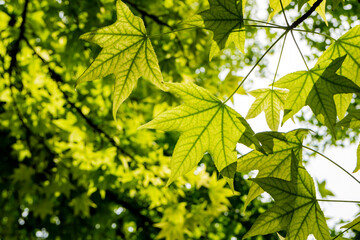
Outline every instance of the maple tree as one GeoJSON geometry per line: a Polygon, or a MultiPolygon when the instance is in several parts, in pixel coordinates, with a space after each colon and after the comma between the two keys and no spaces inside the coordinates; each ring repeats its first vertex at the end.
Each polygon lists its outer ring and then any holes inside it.
{"type": "MultiPolygon", "coordinates": [[[[254,3],[235,0],[139,1],[121,0],[88,2],[17,0],[9,3],[0,1],[0,62],[0,77],[4,80],[0,87],[1,113],[4,156],[0,179],[3,211],[0,215],[0,238],[25,238],[31,234],[40,238],[68,237],[73,238],[149,239],[154,238],[179,239],[189,238],[228,239],[232,237],[249,238],[258,235],[267,235],[264,239],[306,239],[312,233],[316,239],[338,239],[348,230],[359,231],[359,216],[344,226],[344,232],[330,232],[319,203],[313,179],[306,170],[303,158],[304,148],[335,162],[302,142],[310,130],[296,129],[286,133],[278,132],[279,125],[298,116],[304,106],[309,105],[319,126],[325,126],[334,139],[348,139],[346,131],[357,133],[360,119],[355,94],[359,94],[360,25],[344,30],[336,40],[325,31],[309,30],[307,19],[319,21],[316,11],[330,30],[334,28],[333,18],[325,14],[330,5],[324,0],[296,1],[269,0],[270,13],[267,19],[253,19],[249,10],[254,3]],[[306,69],[276,79],[285,41],[291,36],[297,44],[294,32],[318,35],[332,41],[311,69],[299,47],[306,69]],[[258,66],[262,72],[267,66],[261,62],[284,39],[275,75],[270,85],[248,92],[245,87],[251,74],[258,66]],[[231,102],[237,93],[253,95],[255,99],[245,118],[233,109],[231,102]],[[272,131],[255,133],[246,119],[257,117],[264,110],[267,124],[272,131]],[[258,29],[266,29],[270,42],[266,47],[258,43],[244,45],[258,29]],[[272,207],[256,198],[266,190],[276,201],[272,207]],[[244,77],[238,77],[237,72],[246,62],[252,66],[244,77]],[[291,23],[286,14],[297,3],[296,17],[291,23]],[[257,177],[245,182],[244,175],[258,169],[257,177]],[[237,150],[239,143],[251,149],[246,155],[237,150]],[[226,68],[231,70],[223,81],[217,78],[226,68]],[[284,19],[285,25],[274,23],[274,17],[284,19]],[[55,17],[45,11],[56,12],[55,17]]],[[[330,2],[334,18],[342,14],[340,0],[330,2]]],[[[360,180],[339,166],[339,171],[344,171],[360,185],[360,180]]],[[[355,14],[348,21],[357,22],[356,5],[352,5],[355,14]]],[[[360,167],[360,149],[356,163],[355,173],[360,167]]]]}

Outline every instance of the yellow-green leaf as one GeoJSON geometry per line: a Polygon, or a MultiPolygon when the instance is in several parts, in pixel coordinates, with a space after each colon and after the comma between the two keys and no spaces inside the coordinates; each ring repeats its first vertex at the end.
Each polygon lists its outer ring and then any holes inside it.
{"type": "Polygon", "coordinates": [[[336,124],[339,126],[343,126],[349,128],[360,128],[360,109],[356,109],[356,110],[349,112],[349,114],[343,119],[339,122],[336,124]]]}
{"type": "Polygon", "coordinates": [[[293,152],[291,158],[291,181],[287,181],[282,179],[271,177],[251,179],[258,184],[275,199],[275,205],[264,213],[260,215],[251,228],[243,238],[248,238],[252,236],[268,234],[283,230],[287,231],[286,239],[291,240],[302,240],[307,239],[309,234],[313,234],[317,240],[330,240],[329,230],[323,213],[316,199],[316,194],[314,184],[312,178],[303,167],[299,167],[298,160],[293,152]]]}
{"type": "Polygon", "coordinates": [[[217,168],[220,172],[232,163],[236,162],[237,158],[237,154],[235,150],[236,144],[246,130],[246,128],[239,119],[241,116],[218,99],[206,90],[192,83],[168,83],[171,92],[183,99],[184,104],[163,113],[156,117],[155,119],[144,125],[140,128],[152,128],[167,131],[178,131],[182,133],[175,147],[170,166],[172,170],[168,185],[176,178],[187,173],[196,166],[206,152],[210,153],[217,168]]]}
{"type": "Polygon", "coordinates": [[[360,88],[350,80],[342,76],[337,75],[336,72],[343,63],[345,56],[332,60],[323,62],[308,71],[300,71],[286,75],[278,81],[276,82],[274,86],[282,88],[286,88],[290,90],[289,94],[286,100],[283,123],[290,118],[300,110],[304,105],[309,105],[319,121],[327,126],[335,136],[336,108],[333,96],[340,93],[347,93],[358,92],[360,88]]]}
{"type": "Polygon", "coordinates": [[[341,93],[360,93],[360,87],[345,77],[336,74],[336,72],[340,67],[343,63],[345,56],[334,60],[323,73],[319,79],[314,85],[308,96],[306,101],[306,105],[309,105],[319,121],[327,126],[331,131],[334,137],[336,135],[335,128],[337,112],[336,106],[334,100],[334,95],[341,93]]]}
{"type": "Polygon", "coordinates": [[[255,101],[252,105],[245,119],[253,118],[259,115],[264,110],[267,123],[270,129],[274,131],[277,131],[279,125],[280,119],[280,111],[284,109],[284,105],[288,92],[288,91],[276,89],[259,89],[249,92],[249,93],[257,99],[255,101]]]}
{"type": "MultiPolygon", "coordinates": [[[[358,85],[360,85],[360,48],[359,44],[360,40],[360,25],[357,25],[342,36],[337,40],[331,44],[327,50],[322,54],[318,60],[318,64],[326,61],[330,59],[335,59],[347,54],[347,56],[344,62],[339,69],[337,73],[342,76],[346,77],[351,80],[358,85]]],[[[350,103],[352,96],[351,94],[342,94],[339,96],[335,96],[338,98],[335,100],[336,106],[342,106],[342,111],[340,108],[338,111],[338,115],[341,120],[344,117],[347,109],[350,103]]]]}
{"type": "MultiPolygon", "coordinates": [[[[274,9],[273,10],[270,14],[268,18],[268,22],[269,21],[278,13],[282,11],[282,7],[283,5],[284,10],[291,2],[291,0],[283,0],[280,2],[280,0],[270,0],[270,8],[274,9]],[[281,7],[281,3],[282,3],[282,5],[281,7]]],[[[325,12],[326,8],[326,0],[323,0],[321,4],[315,9],[316,13],[317,11],[321,17],[322,17],[326,24],[328,24],[326,18],[325,12]]],[[[299,5],[299,11],[303,4],[307,2],[312,6],[316,1],[317,0],[304,0],[306,1],[301,1],[301,3],[299,5]]]]}
{"type": "Polygon", "coordinates": [[[243,9],[246,1],[230,0],[209,0],[210,9],[204,11],[184,22],[184,24],[187,24],[199,27],[203,27],[210,30],[214,33],[212,46],[210,52],[210,59],[222,49],[228,46],[233,42],[240,51],[244,53],[245,39],[245,32],[243,20],[243,9]]]}
{"type": "Polygon", "coordinates": [[[360,231],[360,216],[359,216],[356,218],[351,222],[341,227],[342,228],[350,228],[355,230],[360,231]]]}
{"type": "MultiPolygon", "coordinates": [[[[290,173],[291,159],[292,151],[300,160],[302,156],[302,143],[303,139],[308,132],[306,129],[296,129],[298,130],[291,131],[287,133],[267,132],[256,134],[257,139],[262,143],[263,147],[267,154],[255,150],[239,158],[237,164],[237,172],[245,172],[253,170],[259,170],[257,177],[274,177],[286,180],[290,180],[290,173]]],[[[264,191],[256,184],[252,183],[245,203],[245,207],[254,199],[264,191]]]]}
{"type": "Polygon", "coordinates": [[[159,67],[157,58],[149,38],[148,38],[144,24],[141,18],[134,16],[126,5],[121,0],[117,0],[117,21],[111,25],[82,35],[81,39],[89,41],[97,44],[103,48],[101,52],[86,71],[77,79],[77,84],[105,77],[111,74],[115,74],[115,81],[113,105],[113,114],[116,119],[116,113],[123,101],[127,99],[135,86],[138,79],[142,76],[166,92],[167,88],[163,81],[162,75],[159,67]]]}

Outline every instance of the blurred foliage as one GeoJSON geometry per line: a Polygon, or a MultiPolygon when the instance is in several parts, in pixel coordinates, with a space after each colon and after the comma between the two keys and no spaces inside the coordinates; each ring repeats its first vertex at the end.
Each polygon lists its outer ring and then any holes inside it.
{"type": "MultiPolygon", "coordinates": [[[[136,129],[160,113],[178,104],[178,100],[171,95],[160,91],[147,82],[140,80],[134,91],[120,109],[115,123],[111,114],[113,77],[108,77],[100,81],[87,82],[77,89],[74,88],[76,79],[98,54],[100,49],[97,45],[78,40],[81,34],[113,23],[116,18],[114,0],[71,1],[67,0],[0,0],[0,195],[0,239],[152,239],[156,238],[183,239],[240,239],[251,226],[255,219],[269,207],[269,203],[254,201],[243,212],[243,206],[249,187],[247,177],[237,174],[235,178],[235,195],[227,186],[224,179],[219,179],[210,157],[205,155],[200,166],[191,173],[164,188],[170,173],[168,163],[179,134],[136,129]]],[[[227,48],[209,63],[210,33],[202,29],[195,29],[173,33],[179,22],[208,7],[207,0],[151,0],[123,0],[136,15],[143,18],[148,32],[159,37],[152,40],[164,78],[168,81],[178,82],[184,79],[193,79],[221,99],[229,95],[229,88],[241,80],[234,78],[238,70],[253,64],[276,36],[272,30],[265,29],[267,40],[257,41],[257,28],[246,27],[246,55],[233,48],[227,48]],[[223,81],[219,80],[219,72],[230,71],[230,76],[223,81]]],[[[310,29],[320,29],[330,34],[344,22],[353,21],[359,7],[355,0],[346,1],[344,8],[350,4],[352,8],[344,10],[342,5],[332,13],[339,24],[330,19],[328,28],[316,16],[310,17],[317,26],[307,25],[310,29]]],[[[305,35],[313,47],[324,50],[323,42],[305,35]]],[[[260,64],[259,76],[265,76],[266,61],[260,64]]],[[[252,239],[277,239],[276,234],[252,239]]],[[[256,1],[249,1],[246,8],[251,9],[256,1]]],[[[316,119],[305,119],[316,126],[316,119]]],[[[319,140],[326,138],[326,133],[318,136],[319,140]]],[[[251,11],[246,11],[246,18],[250,18],[251,11]]],[[[355,134],[350,136],[351,141],[355,141],[355,134]]],[[[341,136],[348,134],[343,130],[341,136]]],[[[356,109],[356,102],[351,107],[356,109]]]]}

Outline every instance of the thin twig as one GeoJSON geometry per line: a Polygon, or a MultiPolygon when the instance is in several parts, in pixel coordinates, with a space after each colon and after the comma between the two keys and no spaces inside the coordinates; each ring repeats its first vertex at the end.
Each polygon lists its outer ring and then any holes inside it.
{"type": "Polygon", "coordinates": [[[295,38],[292,29],[290,32],[294,41],[299,52],[308,71],[309,71],[309,68],[307,64],[304,56],[295,38]]]}

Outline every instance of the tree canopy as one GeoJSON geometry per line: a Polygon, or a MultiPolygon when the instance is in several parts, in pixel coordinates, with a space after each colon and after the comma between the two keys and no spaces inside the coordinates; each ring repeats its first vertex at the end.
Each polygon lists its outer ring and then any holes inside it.
{"type": "MultiPolygon", "coordinates": [[[[304,148],[333,162],[330,156],[325,156],[320,152],[329,145],[343,147],[349,142],[357,142],[359,133],[360,47],[359,4],[354,0],[311,0],[307,1],[271,0],[260,4],[268,4],[267,15],[259,19],[256,13],[259,6],[257,1],[219,0],[115,0],[72,1],[68,0],[0,0],[0,195],[0,239],[266,239],[306,239],[311,233],[317,239],[344,239],[341,232],[329,228],[319,202],[326,201],[331,192],[315,182],[306,169],[306,161],[312,161],[302,153],[304,148]],[[277,77],[285,41],[305,41],[310,52],[297,47],[307,69],[277,77]],[[245,116],[241,116],[234,107],[237,94],[250,95],[256,98],[245,116]],[[254,132],[247,120],[257,116],[265,111],[266,123],[271,131],[254,132]],[[278,131],[280,125],[292,120],[309,123],[309,129],[298,128],[285,133],[278,131]],[[269,69],[267,57],[279,49],[280,55],[276,69],[269,69]],[[251,85],[260,78],[273,79],[272,83],[250,91],[251,85]],[[260,195],[266,191],[275,202],[264,201],[260,195]],[[305,105],[312,111],[310,119],[305,117],[305,105]],[[294,32],[301,33],[301,39],[296,39],[294,32]],[[245,153],[239,146],[248,147],[245,153]]],[[[339,223],[352,239],[359,237],[359,216],[349,223],[339,223]]],[[[355,173],[360,169],[360,149],[356,161],[355,173]]],[[[350,173],[338,166],[349,175],[348,181],[360,181],[350,173]]]]}

